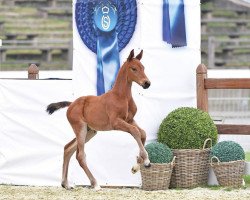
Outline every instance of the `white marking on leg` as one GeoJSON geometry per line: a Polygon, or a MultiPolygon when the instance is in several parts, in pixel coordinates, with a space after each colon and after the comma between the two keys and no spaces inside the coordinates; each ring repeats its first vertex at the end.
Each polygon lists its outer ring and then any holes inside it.
{"type": "Polygon", "coordinates": [[[143,158],[144,162],[144,166],[146,167],[150,167],[150,160],[149,160],[147,151],[144,149],[144,150],[140,152],[140,156],[143,158]]]}
{"type": "Polygon", "coordinates": [[[96,183],[94,187],[94,190],[99,191],[97,190],[101,190],[101,186],[100,188],[99,184],[96,183]]]}
{"type": "Polygon", "coordinates": [[[144,166],[149,166],[150,164],[150,160],[147,158],[144,162],[144,166]]]}

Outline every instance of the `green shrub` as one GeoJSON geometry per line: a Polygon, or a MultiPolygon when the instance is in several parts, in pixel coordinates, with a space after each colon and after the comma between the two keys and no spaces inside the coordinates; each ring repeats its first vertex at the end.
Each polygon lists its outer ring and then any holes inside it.
{"type": "Polygon", "coordinates": [[[211,138],[214,145],[217,141],[218,134],[217,129],[214,123],[209,114],[201,110],[195,108],[187,107],[182,107],[172,111],[162,122],[159,128],[158,137],[158,142],[164,143],[168,146],[173,149],[202,149],[204,142],[207,138],[211,138]]]}
{"type": "Polygon", "coordinates": [[[151,163],[169,163],[171,162],[173,158],[173,154],[171,149],[166,145],[158,142],[152,142],[154,143],[147,144],[145,147],[145,148],[148,153],[149,159],[151,163]]]}
{"type": "Polygon", "coordinates": [[[216,144],[216,145],[212,147],[210,155],[210,157],[214,156],[218,157],[218,159],[222,162],[226,162],[240,160],[244,160],[245,158],[245,153],[243,149],[238,143],[231,141],[223,141],[216,144]]]}

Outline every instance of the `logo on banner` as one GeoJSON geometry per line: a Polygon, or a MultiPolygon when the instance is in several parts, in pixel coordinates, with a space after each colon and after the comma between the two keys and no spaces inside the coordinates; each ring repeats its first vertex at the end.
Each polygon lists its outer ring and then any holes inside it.
{"type": "Polygon", "coordinates": [[[115,27],[117,23],[117,11],[115,7],[111,5],[104,5],[102,6],[97,6],[95,10],[94,19],[96,26],[101,30],[107,32],[112,31],[115,27]]]}
{"type": "MultiPolygon", "coordinates": [[[[105,6],[105,7],[102,8],[102,13],[103,15],[101,20],[101,24],[104,31],[109,31],[110,26],[111,22],[111,20],[109,16],[109,8],[105,6]]],[[[116,26],[111,27],[113,28],[116,26]]]]}
{"type": "Polygon", "coordinates": [[[136,0],[103,0],[99,1],[87,0],[77,0],[75,8],[75,19],[78,32],[84,44],[93,52],[97,54],[97,95],[101,95],[111,89],[114,82],[120,66],[119,53],[128,43],[132,37],[134,32],[137,19],[137,5],[136,0]]]}

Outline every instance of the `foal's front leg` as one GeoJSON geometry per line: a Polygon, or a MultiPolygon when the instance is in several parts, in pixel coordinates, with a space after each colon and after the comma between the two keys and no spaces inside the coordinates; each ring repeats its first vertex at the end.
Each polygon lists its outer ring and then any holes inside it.
{"type": "Polygon", "coordinates": [[[137,127],[141,134],[141,140],[143,145],[145,145],[146,139],[146,132],[144,130],[139,127],[135,121],[134,119],[130,124],[136,127],[137,127]]]}
{"type": "MultiPolygon", "coordinates": [[[[146,138],[146,132],[138,126],[136,122],[133,120],[130,124],[136,127],[137,127],[141,134],[141,139],[143,146],[145,146],[146,138]]],[[[138,156],[137,157],[137,164],[132,167],[131,172],[134,174],[140,170],[140,166],[143,162],[144,160],[140,155],[138,156]]],[[[148,168],[150,166],[149,164],[148,168]]]]}
{"type": "Polygon", "coordinates": [[[119,130],[123,131],[128,132],[134,137],[139,147],[139,158],[142,158],[145,167],[149,167],[150,165],[150,161],[148,157],[148,154],[144,147],[145,140],[146,134],[145,137],[144,135],[142,140],[142,133],[143,134],[145,134],[144,130],[143,133],[140,130],[137,125],[133,125],[128,123],[125,121],[121,119],[117,119],[114,124],[114,128],[115,130],[119,130]]]}

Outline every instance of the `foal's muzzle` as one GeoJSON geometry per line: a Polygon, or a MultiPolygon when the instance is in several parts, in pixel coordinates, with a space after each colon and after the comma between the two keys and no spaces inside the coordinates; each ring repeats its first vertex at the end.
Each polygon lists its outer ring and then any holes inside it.
{"type": "Polygon", "coordinates": [[[144,90],[145,89],[146,89],[150,87],[151,83],[150,81],[145,81],[142,86],[144,90]]]}

